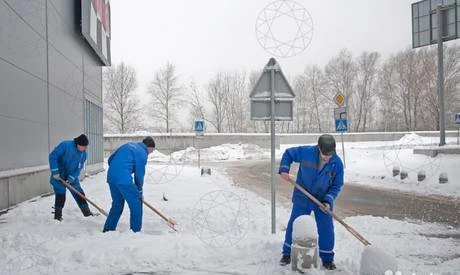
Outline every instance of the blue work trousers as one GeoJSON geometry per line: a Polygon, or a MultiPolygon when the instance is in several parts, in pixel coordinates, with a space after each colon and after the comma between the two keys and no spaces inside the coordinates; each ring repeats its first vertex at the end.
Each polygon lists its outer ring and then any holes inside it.
{"type": "MultiPolygon", "coordinates": [[[[67,187],[62,183],[55,179],[51,177],[50,182],[50,183],[53,187],[53,188],[55,195],[63,195],[65,199],[66,194],[66,191],[67,187]]],[[[88,203],[83,199],[78,196],[77,193],[69,189],[70,192],[77,203],[80,209],[83,208],[88,207],[88,203]]],[[[74,183],[69,183],[70,185],[76,189],[76,190],[84,195],[84,192],[82,188],[78,179],[73,182],[74,183]]]]}
{"type": "Polygon", "coordinates": [[[133,232],[137,232],[141,231],[142,225],[142,200],[140,193],[137,188],[133,183],[121,184],[109,183],[110,190],[112,198],[112,205],[109,214],[105,223],[103,231],[113,231],[115,230],[120,217],[123,211],[125,201],[126,201],[130,210],[130,228],[133,232]]]}
{"type": "Polygon", "coordinates": [[[314,213],[317,227],[319,248],[319,255],[323,263],[324,262],[332,262],[334,259],[334,229],[332,217],[331,215],[322,211],[317,205],[311,202],[306,206],[299,206],[294,203],[292,209],[291,216],[288,223],[285,235],[285,241],[283,245],[282,252],[283,255],[290,255],[291,253],[292,236],[293,224],[294,220],[301,215],[310,215],[311,211],[315,212],[314,213]]]}

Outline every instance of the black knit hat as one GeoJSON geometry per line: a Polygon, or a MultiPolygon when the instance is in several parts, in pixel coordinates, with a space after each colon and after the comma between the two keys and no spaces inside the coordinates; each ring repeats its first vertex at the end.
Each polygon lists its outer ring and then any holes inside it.
{"type": "Polygon", "coordinates": [[[148,147],[155,148],[155,143],[152,137],[151,136],[147,136],[149,137],[144,138],[142,142],[148,147]]]}
{"type": "Polygon", "coordinates": [[[75,138],[74,139],[75,144],[77,145],[84,146],[88,146],[89,142],[89,141],[86,135],[82,134],[81,135],[75,138]]]}
{"type": "Polygon", "coordinates": [[[331,155],[335,152],[336,144],[335,140],[333,136],[328,134],[324,134],[320,136],[318,140],[318,145],[322,154],[325,155],[331,155]]]}

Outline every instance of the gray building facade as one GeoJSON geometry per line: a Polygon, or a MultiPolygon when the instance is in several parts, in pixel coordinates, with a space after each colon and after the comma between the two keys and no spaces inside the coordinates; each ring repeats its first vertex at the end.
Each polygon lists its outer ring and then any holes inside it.
{"type": "Polygon", "coordinates": [[[49,181],[48,155],[60,141],[72,139],[84,132],[89,138],[88,157],[86,168],[87,173],[103,170],[102,95],[102,69],[103,63],[82,35],[81,26],[81,3],[86,0],[5,0],[0,2],[0,210],[44,193],[52,191],[49,181]]]}

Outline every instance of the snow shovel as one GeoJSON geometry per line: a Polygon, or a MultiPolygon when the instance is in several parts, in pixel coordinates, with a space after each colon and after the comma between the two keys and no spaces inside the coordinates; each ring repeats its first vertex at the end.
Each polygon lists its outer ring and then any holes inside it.
{"type": "Polygon", "coordinates": [[[89,203],[96,208],[99,212],[107,217],[108,216],[106,212],[104,210],[99,207],[84,195],[81,193],[71,185],[62,179],[59,179],[60,182],[72,191],[74,192],[80,197],[89,203]]]}
{"type": "Polygon", "coordinates": [[[142,202],[149,208],[162,218],[164,220],[165,220],[167,225],[172,229],[177,232],[178,232],[177,229],[176,230],[174,226],[177,224],[171,219],[169,219],[151,205],[148,203],[143,199],[142,198],[142,202]]]}
{"type": "Polygon", "coordinates": [[[371,243],[368,241],[352,227],[346,223],[331,210],[318,200],[301,186],[297,183],[291,178],[289,178],[289,182],[296,188],[299,190],[315,203],[324,211],[328,213],[337,221],[341,224],[355,237],[365,246],[361,260],[360,267],[360,275],[383,274],[389,270],[396,272],[397,270],[397,262],[394,258],[377,248],[371,246],[371,243]]]}
{"type": "Polygon", "coordinates": [[[349,225],[346,223],[331,210],[318,200],[301,186],[294,181],[290,177],[289,181],[292,185],[303,193],[310,199],[320,207],[321,209],[329,214],[336,220],[340,223],[354,236],[361,242],[366,246],[372,244],[368,241],[354,229],[349,225]]]}

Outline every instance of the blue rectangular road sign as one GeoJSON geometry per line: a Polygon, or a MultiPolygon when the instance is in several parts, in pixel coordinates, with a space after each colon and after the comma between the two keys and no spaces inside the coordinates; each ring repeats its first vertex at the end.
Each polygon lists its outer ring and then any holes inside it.
{"type": "Polygon", "coordinates": [[[456,125],[460,125],[460,113],[456,113],[455,115],[455,119],[454,122],[456,125]]]}
{"type": "Polygon", "coordinates": [[[203,135],[204,133],[205,128],[204,121],[205,120],[198,119],[199,120],[195,120],[195,131],[197,135],[203,135]]]}
{"type": "Polygon", "coordinates": [[[346,118],[342,118],[344,119],[337,119],[335,120],[335,124],[336,132],[347,132],[348,130],[348,123],[346,118]]]}

